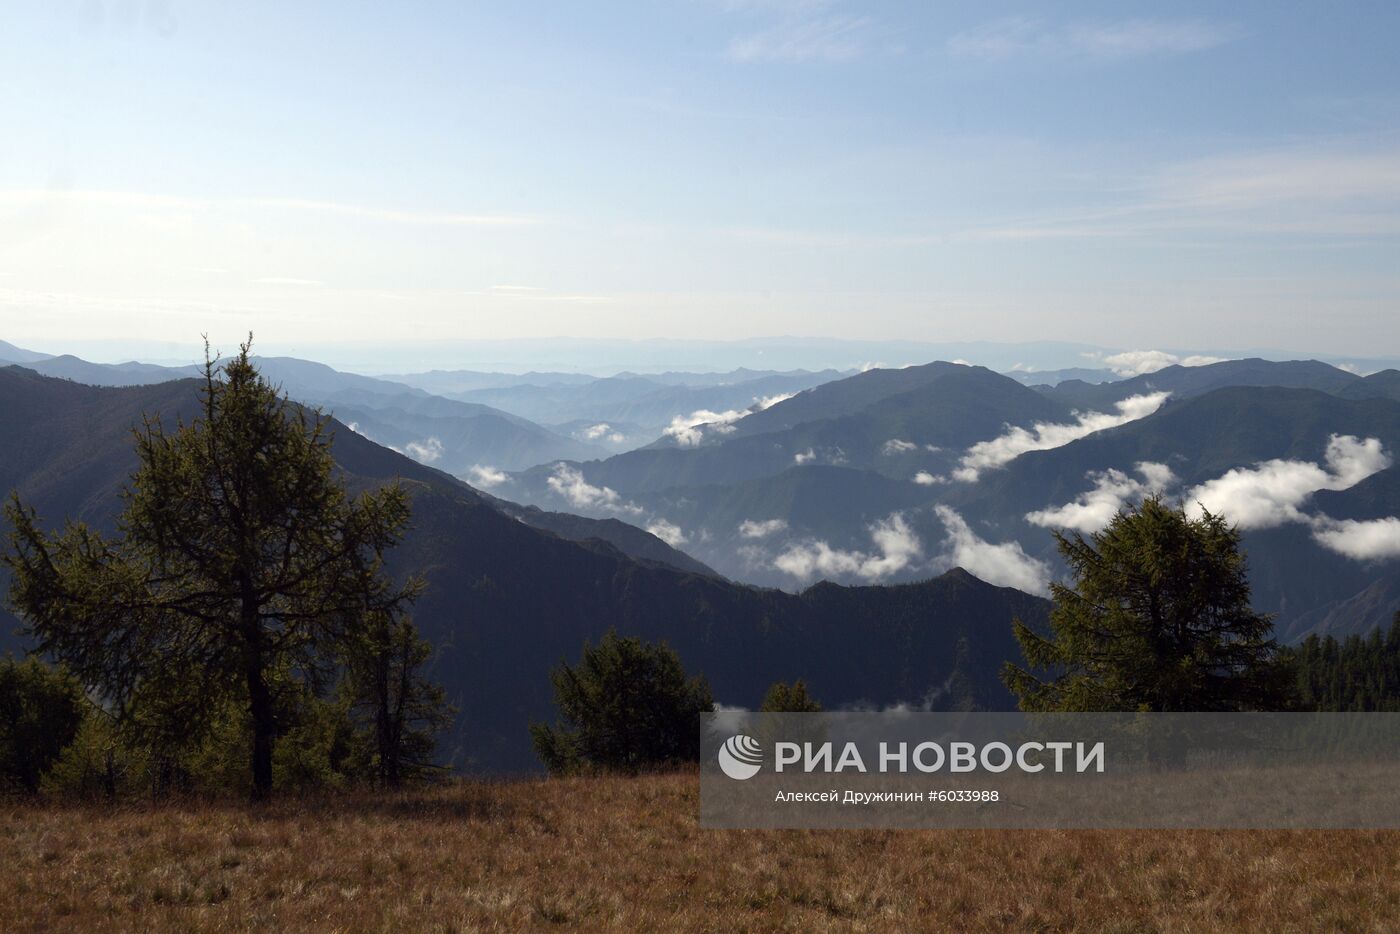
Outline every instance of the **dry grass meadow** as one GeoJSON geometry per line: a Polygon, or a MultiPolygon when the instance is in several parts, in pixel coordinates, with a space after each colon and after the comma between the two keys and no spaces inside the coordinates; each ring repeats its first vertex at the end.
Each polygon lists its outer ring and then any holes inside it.
{"type": "Polygon", "coordinates": [[[697,826],[698,778],[692,775],[458,784],[397,797],[361,796],[284,800],[260,809],[228,801],[106,808],[55,804],[0,803],[0,931],[187,930],[464,931],[562,926],[632,930],[1284,931],[1400,929],[1400,832],[920,831],[705,831],[697,826]]]}

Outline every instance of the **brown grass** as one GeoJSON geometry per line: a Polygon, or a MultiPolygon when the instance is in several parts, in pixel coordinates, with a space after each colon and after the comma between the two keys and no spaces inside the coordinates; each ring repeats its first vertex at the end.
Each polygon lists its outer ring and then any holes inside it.
{"type": "Polygon", "coordinates": [[[0,803],[0,931],[309,929],[346,931],[518,929],[566,925],[585,928],[731,930],[1028,930],[1033,931],[1394,930],[1400,922],[1400,832],[946,831],[706,831],[697,826],[698,780],[694,775],[462,784],[395,797],[357,796],[282,801],[257,810],[231,802],[117,808],[0,803]]]}

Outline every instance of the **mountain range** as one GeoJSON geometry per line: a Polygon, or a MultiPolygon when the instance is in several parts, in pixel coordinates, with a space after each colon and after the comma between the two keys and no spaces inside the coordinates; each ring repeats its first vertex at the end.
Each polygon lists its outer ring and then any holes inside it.
{"type": "Polygon", "coordinates": [[[1388,370],[1364,378],[1317,361],[1274,362],[1252,359],[1164,370],[1095,386],[1079,380],[1031,387],[983,368],[946,363],[864,373],[822,385],[735,420],[698,425],[641,449],[598,461],[543,465],[511,476],[492,488],[499,495],[548,508],[616,517],[648,527],[729,578],[796,589],[823,578],[852,583],[910,581],[960,564],[994,582],[1038,592],[1061,570],[1050,530],[1095,531],[1118,509],[1155,490],[1193,505],[1197,496],[1243,527],[1260,609],[1277,614],[1280,634],[1296,639],[1312,631],[1363,632],[1400,609],[1394,575],[1400,551],[1400,507],[1380,493],[1400,479],[1393,457],[1400,448],[1400,374],[1388,370]]]}
{"type": "MultiPolygon", "coordinates": [[[[413,528],[392,557],[395,573],[423,572],[429,586],[414,615],[437,650],[432,669],[461,711],[449,745],[458,764],[471,770],[518,771],[536,767],[525,726],[552,716],[548,669],[611,629],[672,644],[692,671],[705,673],[721,703],[754,706],[772,680],[806,678],[830,705],[1007,706],[1011,701],[995,676],[1001,661],[1014,651],[1009,622],[1015,615],[1042,626],[1048,605],[1040,598],[985,583],[960,570],[897,587],[847,587],[821,583],[797,594],[729,582],[630,524],[560,515],[499,502],[451,476],[384,447],[336,422],[333,454],[348,483],[357,489],[398,479],[413,494],[413,528]]],[[[171,421],[196,414],[199,384],[192,379],[124,389],[91,387],[11,367],[0,369],[0,488],[16,490],[52,527],[68,516],[110,531],[119,505],[117,493],[135,466],[129,431],[147,414],[171,421]]],[[[10,618],[0,645],[23,649],[10,618]]]]}
{"type": "MultiPolygon", "coordinates": [[[[1151,492],[1223,514],[1242,529],[1258,609],[1274,614],[1281,639],[1367,631],[1400,609],[1400,370],[1361,376],[1318,361],[1231,360],[1092,382],[1110,371],[1088,371],[1043,381],[950,361],[852,373],[739,371],[596,376],[448,371],[378,380],[291,358],[262,358],[259,367],[300,403],[321,406],[337,419],[336,458],[352,482],[365,486],[401,477],[414,491],[419,517],[399,567],[427,569],[434,589],[422,606],[426,629],[442,647],[439,670],[490,740],[462,743],[463,754],[484,768],[527,768],[520,721],[548,713],[541,672],[611,626],[672,641],[691,664],[708,672],[724,703],[751,704],[769,679],[808,676],[832,704],[925,703],[962,657],[960,703],[1007,704],[992,664],[1016,652],[1002,623],[1012,610],[1043,619],[1048,582],[1063,573],[1051,531],[1090,533],[1151,492]],[[857,672],[833,659],[864,637],[884,642],[857,672]],[[927,681],[902,667],[888,640],[914,640],[927,681]],[[958,600],[984,607],[971,623],[944,611],[958,600]],[[553,429],[481,398],[557,420],[553,429]],[[853,632],[835,614],[838,605],[862,622],[853,632]],[[493,709],[489,692],[509,698],[512,714],[493,709]],[[627,414],[652,422],[594,421],[627,414]],[[491,651],[510,661],[504,669],[489,664],[491,651]]],[[[0,488],[18,488],[47,514],[110,522],[117,489],[131,468],[128,428],[145,412],[186,415],[198,384],[184,378],[109,389],[40,376],[37,370],[73,367],[70,357],[39,357],[0,372],[0,431],[10,444],[0,461],[0,488]]],[[[150,372],[131,364],[70,374],[115,382],[150,372]]]]}

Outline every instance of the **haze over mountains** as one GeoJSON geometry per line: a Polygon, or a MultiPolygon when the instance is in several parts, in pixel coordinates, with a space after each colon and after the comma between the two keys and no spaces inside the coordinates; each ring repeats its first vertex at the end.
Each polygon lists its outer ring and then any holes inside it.
{"type": "MultiPolygon", "coordinates": [[[[357,484],[407,477],[420,504],[418,526],[403,551],[402,567],[427,567],[434,586],[421,610],[450,685],[492,738],[463,744],[482,766],[527,768],[522,719],[546,716],[548,666],[611,626],[674,642],[688,662],[707,671],[725,703],[753,703],[768,678],[813,678],[831,703],[923,703],[960,663],[958,703],[1005,704],[994,668],[1009,651],[1008,607],[1042,615],[1036,596],[1060,572],[1051,530],[1093,531],[1151,491],[1223,513],[1244,530],[1258,609],[1276,614],[1280,637],[1366,631],[1400,608],[1400,370],[1361,376],[1318,361],[1210,360],[1206,357],[1144,353],[1105,356],[1104,367],[1038,374],[945,362],[853,372],[739,370],[595,376],[554,372],[443,371],[375,379],[292,358],[264,357],[258,364],[298,402],[324,407],[342,423],[336,456],[357,484]],[[863,635],[883,641],[858,671],[839,660],[863,635]],[[980,607],[971,621],[944,613],[951,600],[980,607]],[[487,687],[512,699],[507,712],[490,713],[487,687]],[[919,643],[916,674],[895,644],[919,643]]],[[[17,487],[53,520],[65,515],[110,522],[116,489],[132,465],[126,429],[145,411],[187,415],[196,389],[187,368],[91,364],[0,345],[0,357],[21,366],[0,371],[0,427],[8,444],[0,462],[0,488],[17,487]]]]}

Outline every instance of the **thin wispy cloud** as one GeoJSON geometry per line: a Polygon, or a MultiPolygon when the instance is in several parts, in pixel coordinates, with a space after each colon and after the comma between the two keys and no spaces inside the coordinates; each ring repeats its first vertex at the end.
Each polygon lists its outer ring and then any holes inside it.
{"type": "Polygon", "coordinates": [[[603,510],[638,515],[644,512],[641,508],[630,502],[624,500],[618,492],[609,487],[590,484],[579,469],[564,463],[558,463],[547,481],[548,488],[574,508],[603,510]]]}
{"type": "Polygon", "coordinates": [[[870,20],[864,17],[833,16],[820,19],[786,22],[758,32],[737,36],[729,42],[728,57],[734,61],[748,63],[782,63],[791,64],[813,62],[833,64],[852,61],[861,57],[867,51],[870,20]]]}
{"type": "Polygon", "coordinates": [[[323,283],[319,280],[291,277],[281,277],[272,276],[268,277],[261,277],[250,280],[253,284],[283,286],[305,287],[310,286],[318,286],[323,283]]]}
{"type": "Polygon", "coordinates": [[[1107,61],[1147,56],[1181,54],[1204,51],[1227,43],[1238,37],[1239,29],[1229,24],[1205,20],[1136,19],[1113,21],[1081,21],[1065,24],[1054,24],[1030,17],[1008,17],[987,22],[952,36],[946,43],[947,51],[956,58],[996,61],[1025,57],[1084,59],[1107,61]]]}
{"type": "Polygon", "coordinates": [[[542,223],[544,219],[523,215],[455,212],[398,210],[348,203],[303,199],[265,198],[196,198],[140,192],[87,189],[15,189],[0,191],[0,206],[31,209],[73,204],[86,204],[154,211],[206,212],[221,209],[246,209],[328,215],[407,225],[478,227],[518,226],[542,223]]]}
{"type": "Polygon", "coordinates": [[[1232,236],[1375,238],[1400,235],[1400,149],[1389,142],[1368,147],[1338,145],[1231,154],[1163,165],[1146,173],[1143,178],[1118,187],[1110,206],[1021,219],[951,232],[951,240],[970,243],[1027,240],[1142,237],[1210,233],[1232,236]]]}
{"type": "Polygon", "coordinates": [[[788,524],[786,520],[778,518],[763,520],[744,520],[738,528],[739,535],[746,539],[756,539],[765,538],[788,529],[788,524]]]}

